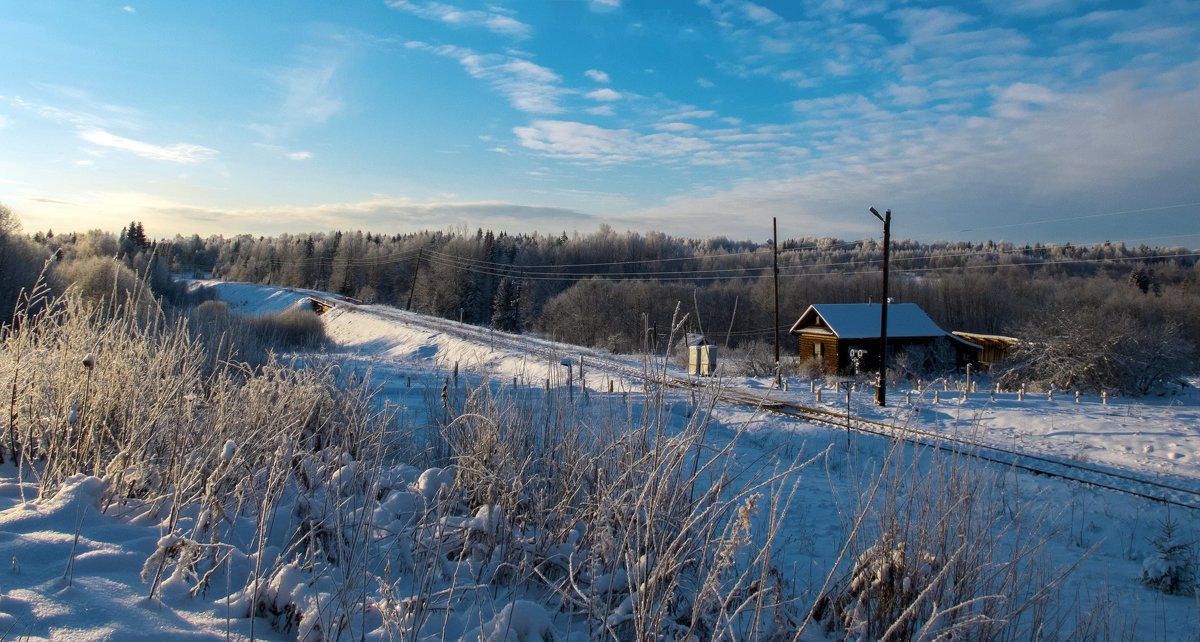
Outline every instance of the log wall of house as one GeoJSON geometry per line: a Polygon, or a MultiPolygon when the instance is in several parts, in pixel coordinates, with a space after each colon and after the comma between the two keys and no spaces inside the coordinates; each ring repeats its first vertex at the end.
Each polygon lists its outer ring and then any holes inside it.
{"type": "Polygon", "coordinates": [[[801,334],[799,338],[798,355],[802,363],[817,356],[817,345],[821,346],[820,356],[824,362],[826,371],[831,372],[837,372],[839,367],[838,351],[838,341],[836,337],[819,335],[801,334]]]}

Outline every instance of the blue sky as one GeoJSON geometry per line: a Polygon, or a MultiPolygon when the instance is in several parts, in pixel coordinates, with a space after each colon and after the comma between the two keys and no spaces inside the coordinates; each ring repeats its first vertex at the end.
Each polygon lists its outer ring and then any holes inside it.
{"type": "Polygon", "coordinates": [[[16,213],[28,231],[112,230],[139,219],[152,236],[298,232],[355,229],[392,233],[433,228],[587,233],[606,223],[614,229],[765,240],[777,216],[781,235],[859,238],[881,234],[867,207],[894,210],[893,234],[900,238],[1091,243],[1106,240],[1200,248],[1200,3],[1069,0],[995,0],[944,4],[887,0],[790,2],[604,0],[160,2],[4,1],[0,20],[0,201],[16,213]]]}

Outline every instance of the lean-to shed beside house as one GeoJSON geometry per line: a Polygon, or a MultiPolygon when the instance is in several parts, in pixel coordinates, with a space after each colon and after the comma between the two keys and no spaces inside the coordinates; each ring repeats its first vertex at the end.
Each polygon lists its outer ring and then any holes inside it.
{"type": "MultiPolygon", "coordinates": [[[[799,339],[799,355],[802,360],[816,359],[824,363],[825,371],[837,373],[852,373],[854,367],[851,357],[851,350],[861,350],[865,352],[859,363],[859,372],[878,370],[879,360],[878,350],[881,313],[881,304],[817,304],[809,306],[789,332],[799,339]]],[[[962,367],[976,359],[980,347],[940,328],[917,304],[902,303],[888,305],[888,347],[891,354],[919,346],[926,346],[933,350],[952,350],[956,366],[962,367]]]]}
{"type": "Polygon", "coordinates": [[[993,363],[1006,360],[1010,354],[1020,343],[1019,339],[1012,337],[956,331],[952,333],[961,339],[980,346],[976,359],[984,368],[990,368],[993,363]]]}

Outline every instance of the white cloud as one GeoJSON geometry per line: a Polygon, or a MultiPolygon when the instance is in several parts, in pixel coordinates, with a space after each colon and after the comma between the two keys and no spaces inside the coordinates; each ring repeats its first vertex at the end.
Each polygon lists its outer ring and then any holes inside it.
{"type": "Polygon", "coordinates": [[[986,0],[986,4],[993,10],[1002,13],[1032,15],[1041,15],[1069,11],[1075,8],[1078,0],[986,0]]]}
{"type": "Polygon", "coordinates": [[[712,118],[716,116],[716,112],[711,110],[699,110],[692,108],[686,108],[682,111],[674,115],[673,118],[685,119],[694,118],[699,119],[712,118]]]}
{"type": "Polygon", "coordinates": [[[700,87],[708,89],[713,88],[716,84],[709,80],[705,78],[701,77],[702,78],[697,78],[696,82],[700,87]]]}
{"type": "Polygon", "coordinates": [[[610,81],[609,75],[605,72],[593,69],[589,69],[584,73],[587,77],[595,82],[605,84],[609,83],[610,81]]]}
{"type": "Polygon", "coordinates": [[[586,109],[585,112],[596,116],[615,116],[615,111],[612,105],[601,105],[586,109]]]}
{"type": "Polygon", "coordinates": [[[895,84],[891,84],[887,88],[886,92],[897,105],[906,106],[915,106],[925,104],[931,100],[931,96],[929,91],[926,87],[909,85],[903,86],[895,84]]]}
{"type": "Polygon", "coordinates": [[[165,146],[161,146],[121,137],[99,130],[87,130],[79,133],[80,138],[97,145],[126,151],[145,158],[187,164],[207,160],[217,156],[218,152],[210,148],[192,144],[180,143],[165,146]]]}
{"type": "Polygon", "coordinates": [[[691,123],[675,122],[668,122],[664,123],[655,124],[655,128],[661,131],[672,131],[674,132],[695,131],[700,128],[696,125],[691,123]]]}
{"type": "MultiPolygon", "coordinates": [[[[1087,213],[1197,201],[1194,177],[1200,173],[1200,128],[1189,126],[1200,107],[1200,64],[1194,63],[1165,73],[1125,72],[1104,77],[1098,85],[1066,93],[1028,82],[993,88],[995,104],[990,115],[969,117],[947,115],[927,124],[882,124],[880,119],[845,118],[847,108],[869,110],[868,103],[850,95],[805,104],[838,114],[828,150],[796,150],[797,172],[779,180],[745,180],[710,196],[682,198],[636,213],[637,218],[661,229],[685,218],[699,229],[722,230],[722,219],[768,220],[774,215],[809,234],[843,236],[868,233],[858,221],[867,202],[890,207],[905,224],[905,237],[925,239],[954,238],[974,221],[1001,220],[1010,223],[1047,219],[1052,212],[1087,213]]],[[[1120,234],[1091,227],[1054,230],[1032,226],[1018,229],[1019,241],[1053,238],[1055,233],[1076,243],[1120,234]]]]}
{"type": "Polygon", "coordinates": [[[610,10],[619,9],[622,5],[621,0],[589,0],[590,7],[594,10],[610,10]]]}
{"type": "Polygon", "coordinates": [[[287,156],[289,159],[298,161],[307,160],[313,158],[313,153],[306,151],[298,151],[296,152],[288,153],[287,156]]]}
{"type": "Polygon", "coordinates": [[[84,230],[85,226],[118,228],[132,218],[155,221],[155,234],[240,234],[244,233],[270,235],[308,230],[349,229],[383,229],[413,231],[464,225],[489,227],[514,233],[573,228],[593,221],[588,214],[566,208],[531,206],[498,201],[458,201],[453,193],[440,194],[435,202],[419,202],[412,199],[382,196],[370,200],[323,203],[307,206],[274,206],[233,209],[190,204],[153,194],[135,192],[107,193],[87,194],[89,219],[78,224],[84,230]]]}
{"type": "Polygon", "coordinates": [[[699,138],[664,133],[643,135],[628,129],[607,129],[579,122],[538,120],[527,127],[518,127],[513,130],[524,147],[556,157],[583,160],[594,160],[606,163],[625,162],[648,158],[681,158],[693,153],[710,149],[712,144],[699,138]]]}
{"type": "Polygon", "coordinates": [[[293,68],[282,74],[280,81],[285,90],[284,109],[285,119],[294,124],[306,125],[323,123],[342,109],[344,102],[334,93],[332,85],[337,66],[335,61],[326,60],[312,65],[293,68]]]}
{"type": "Polygon", "coordinates": [[[1113,35],[1110,40],[1115,43],[1125,44],[1161,45],[1168,41],[1184,40],[1192,36],[1194,29],[1183,26],[1152,28],[1119,32],[1113,35]]]}
{"type": "Polygon", "coordinates": [[[532,27],[513,18],[504,10],[497,7],[489,7],[487,11],[462,9],[452,5],[435,2],[416,3],[405,0],[389,0],[387,3],[390,8],[406,11],[424,19],[439,21],[455,27],[481,27],[494,33],[521,39],[528,38],[532,33],[532,27]]]}
{"type": "Polygon", "coordinates": [[[558,85],[562,79],[551,70],[523,58],[493,54],[479,54],[469,49],[447,45],[435,47],[419,42],[408,42],[405,46],[409,48],[431,51],[439,55],[457,60],[472,77],[488,82],[494,90],[506,97],[514,108],[529,113],[558,113],[564,111],[557,101],[568,92],[558,85]]]}
{"type": "Polygon", "coordinates": [[[136,13],[136,9],[133,7],[129,5],[125,5],[122,9],[124,11],[128,13],[132,14],[136,13]]]}
{"type": "Polygon", "coordinates": [[[742,6],[742,10],[747,18],[760,26],[764,26],[781,21],[781,17],[773,11],[765,7],[749,2],[745,2],[742,6]]]}
{"type": "Polygon", "coordinates": [[[606,88],[586,93],[585,97],[592,100],[604,102],[610,102],[620,100],[622,96],[619,92],[606,88]]]}

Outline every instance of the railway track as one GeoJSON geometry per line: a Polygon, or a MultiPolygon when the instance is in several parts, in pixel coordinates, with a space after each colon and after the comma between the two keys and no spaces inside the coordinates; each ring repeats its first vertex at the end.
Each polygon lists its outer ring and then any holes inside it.
{"type": "MultiPolygon", "coordinates": [[[[762,411],[866,434],[880,436],[957,455],[968,456],[994,465],[1074,482],[1105,490],[1192,510],[1200,510],[1200,491],[1115,470],[1103,468],[1076,461],[1018,451],[906,425],[896,425],[864,418],[848,413],[806,406],[741,390],[719,387],[689,379],[670,376],[661,371],[650,373],[646,367],[636,367],[625,361],[590,352],[588,357],[591,367],[650,385],[666,385],[672,388],[705,392],[726,403],[754,407],[762,411]]],[[[383,312],[382,316],[434,330],[555,360],[565,354],[577,352],[564,350],[552,342],[524,337],[517,339],[507,334],[403,312],[377,308],[368,313],[383,312]]]]}
{"type": "MultiPolygon", "coordinates": [[[[1080,483],[1094,487],[1193,510],[1200,510],[1200,491],[1113,470],[1092,466],[1079,462],[1017,451],[905,425],[895,425],[863,418],[846,413],[767,398],[736,390],[717,390],[713,393],[724,402],[757,407],[763,411],[858,432],[900,440],[915,445],[933,448],[952,454],[969,456],[979,460],[1026,472],[1080,483]]],[[[681,388],[692,388],[702,385],[683,379],[675,379],[669,384],[681,388]]]]}

